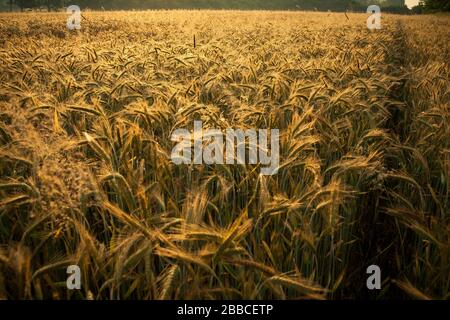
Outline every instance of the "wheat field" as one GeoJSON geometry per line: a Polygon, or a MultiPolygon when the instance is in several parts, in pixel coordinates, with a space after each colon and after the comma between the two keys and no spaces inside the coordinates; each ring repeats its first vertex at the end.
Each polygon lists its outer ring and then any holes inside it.
{"type": "Polygon", "coordinates": [[[5,299],[408,299],[450,299],[450,40],[450,16],[382,16],[382,30],[369,31],[364,14],[251,11],[149,11],[145,12],[84,12],[81,31],[67,30],[65,13],[0,14],[0,298],[5,299]],[[170,134],[177,128],[191,128],[194,120],[201,120],[206,128],[274,128],[280,130],[280,163],[277,175],[261,176],[257,165],[175,165],[169,158],[173,147],[170,134]],[[82,273],[82,290],[66,289],[66,267],[78,264],[82,273]],[[382,290],[366,290],[367,267],[374,264],[382,270],[382,290]]]}

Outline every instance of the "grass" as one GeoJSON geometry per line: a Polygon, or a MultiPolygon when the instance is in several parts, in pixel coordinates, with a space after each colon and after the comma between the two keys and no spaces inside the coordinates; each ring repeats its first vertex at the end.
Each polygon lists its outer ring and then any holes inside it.
{"type": "Polygon", "coordinates": [[[0,297],[7,299],[292,299],[391,298],[448,299],[450,290],[450,215],[449,186],[450,176],[449,43],[450,20],[445,16],[407,16],[383,15],[383,29],[372,33],[366,27],[366,15],[323,13],[211,11],[159,11],[151,12],[87,12],[80,32],[67,31],[64,14],[0,14],[0,196],[0,297]],[[172,130],[193,127],[194,120],[201,120],[206,128],[259,128],[280,130],[280,168],[275,176],[260,176],[254,165],[174,165],[170,160],[172,130]],[[366,268],[375,263],[382,269],[383,290],[371,293],[366,289],[366,268]],[[78,264],[82,271],[82,290],[72,291],[65,287],[67,265],[78,264]]]}

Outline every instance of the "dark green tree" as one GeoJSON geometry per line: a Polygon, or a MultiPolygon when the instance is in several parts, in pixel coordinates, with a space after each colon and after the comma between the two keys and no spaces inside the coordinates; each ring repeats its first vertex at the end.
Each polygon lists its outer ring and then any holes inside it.
{"type": "Polygon", "coordinates": [[[56,10],[63,7],[64,5],[64,1],[62,0],[42,0],[41,3],[41,5],[45,5],[47,7],[48,11],[56,10]]]}
{"type": "Polygon", "coordinates": [[[426,10],[437,11],[450,11],[450,0],[424,0],[424,6],[426,10]]]}
{"type": "Polygon", "coordinates": [[[14,0],[14,4],[18,6],[21,10],[22,11],[27,8],[34,8],[38,6],[39,6],[39,1],[35,0],[14,0]]]}

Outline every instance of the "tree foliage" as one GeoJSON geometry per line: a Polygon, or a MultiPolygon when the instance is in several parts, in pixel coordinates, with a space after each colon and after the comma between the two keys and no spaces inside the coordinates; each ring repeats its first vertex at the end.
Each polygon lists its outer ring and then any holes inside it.
{"type": "MultiPolygon", "coordinates": [[[[76,4],[83,8],[113,10],[140,9],[239,9],[247,10],[252,9],[306,10],[337,11],[353,10],[354,11],[365,11],[368,5],[376,4],[381,6],[383,11],[396,12],[408,12],[403,0],[280,0],[276,1],[270,0],[77,0],[76,4]]],[[[3,0],[1,8],[5,9],[13,5],[21,9],[43,7],[49,10],[58,9],[74,3],[67,0],[3,0]]],[[[435,11],[450,11],[450,0],[422,0],[420,5],[413,10],[414,12],[435,11]]]]}
{"type": "Polygon", "coordinates": [[[424,0],[422,5],[428,10],[439,11],[450,11],[450,0],[424,0]]]}
{"type": "MultiPolygon", "coordinates": [[[[82,8],[101,9],[170,9],[178,8],[183,9],[191,8],[200,9],[255,9],[312,10],[320,10],[343,11],[348,10],[363,11],[368,7],[364,0],[280,0],[276,1],[270,0],[77,0],[76,4],[82,8]]],[[[73,4],[66,0],[11,0],[16,6],[22,9],[27,8],[45,7],[49,8],[57,8],[73,4]]],[[[381,0],[381,2],[394,3],[400,2],[398,0],[381,0]]]]}

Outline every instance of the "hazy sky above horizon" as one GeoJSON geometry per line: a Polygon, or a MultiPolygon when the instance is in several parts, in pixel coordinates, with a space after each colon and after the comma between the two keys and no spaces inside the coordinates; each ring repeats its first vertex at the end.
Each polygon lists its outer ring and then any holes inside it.
{"type": "Polygon", "coordinates": [[[414,6],[418,5],[419,1],[420,0],[406,0],[406,5],[410,8],[414,6]]]}

